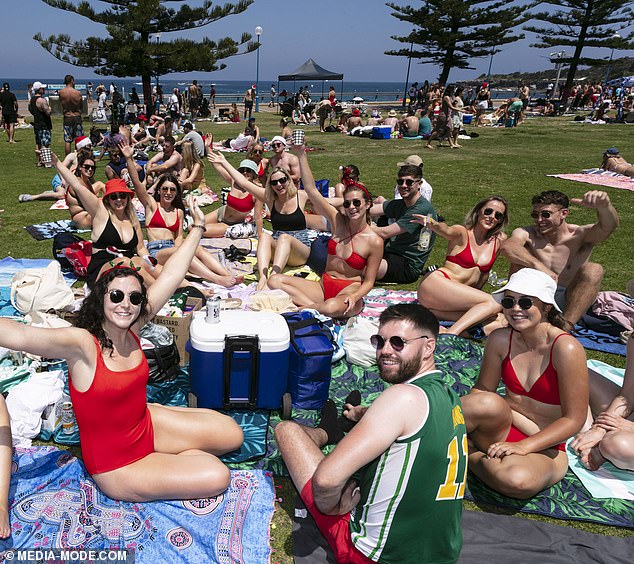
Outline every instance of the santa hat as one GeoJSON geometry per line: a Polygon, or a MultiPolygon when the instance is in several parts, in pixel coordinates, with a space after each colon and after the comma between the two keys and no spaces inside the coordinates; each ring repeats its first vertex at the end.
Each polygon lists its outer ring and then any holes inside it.
{"type": "Polygon", "coordinates": [[[74,139],[76,150],[79,150],[85,147],[87,147],[92,146],[92,142],[89,137],[85,136],[79,136],[74,139]]]}

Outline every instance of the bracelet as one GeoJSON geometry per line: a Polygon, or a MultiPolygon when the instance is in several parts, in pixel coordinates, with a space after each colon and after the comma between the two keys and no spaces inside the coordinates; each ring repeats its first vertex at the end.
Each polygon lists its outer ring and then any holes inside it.
{"type": "Polygon", "coordinates": [[[199,228],[204,232],[206,230],[206,226],[204,225],[193,224],[191,228],[191,229],[195,228],[199,228]]]}

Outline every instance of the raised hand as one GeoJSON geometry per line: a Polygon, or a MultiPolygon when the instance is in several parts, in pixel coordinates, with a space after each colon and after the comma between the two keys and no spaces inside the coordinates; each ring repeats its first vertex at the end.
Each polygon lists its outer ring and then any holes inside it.
{"type": "Polygon", "coordinates": [[[611,202],[608,194],[604,191],[592,190],[584,194],[583,198],[571,198],[570,201],[572,204],[594,209],[608,207],[611,202]]]}

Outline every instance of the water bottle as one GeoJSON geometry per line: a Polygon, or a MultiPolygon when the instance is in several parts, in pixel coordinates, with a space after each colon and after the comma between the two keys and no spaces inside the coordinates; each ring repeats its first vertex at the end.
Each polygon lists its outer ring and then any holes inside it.
{"type": "MultiPolygon", "coordinates": [[[[431,241],[431,234],[432,236],[431,230],[427,227],[422,227],[421,231],[419,235],[419,239],[417,247],[419,251],[424,252],[428,251],[430,247],[431,241]]],[[[427,217],[429,221],[432,216],[428,215],[427,217]]]]}

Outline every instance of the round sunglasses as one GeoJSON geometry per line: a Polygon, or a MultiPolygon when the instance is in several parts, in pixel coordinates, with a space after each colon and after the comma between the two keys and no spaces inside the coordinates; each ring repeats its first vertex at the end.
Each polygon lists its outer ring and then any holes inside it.
{"type": "MultiPolygon", "coordinates": [[[[431,337],[424,335],[415,338],[409,339],[404,339],[399,336],[391,336],[387,341],[389,341],[391,347],[394,351],[399,352],[403,350],[406,345],[416,340],[427,338],[431,337]]],[[[377,350],[381,350],[385,346],[386,340],[385,338],[378,334],[370,336],[370,342],[373,347],[377,350]]]]}
{"type": "MultiPolygon", "coordinates": [[[[125,293],[121,290],[111,290],[108,294],[111,302],[115,304],[121,303],[125,297],[125,293]]],[[[134,291],[128,294],[129,301],[132,305],[137,306],[141,304],[143,300],[143,293],[136,291],[134,291]]]]}
{"type": "Polygon", "coordinates": [[[505,309],[512,309],[516,304],[523,310],[528,310],[533,306],[534,302],[532,298],[525,296],[523,296],[517,299],[509,296],[505,296],[500,302],[501,306],[505,309]]]}
{"type": "Polygon", "coordinates": [[[283,185],[287,183],[288,179],[287,177],[281,177],[283,178],[275,179],[271,179],[270,181],[270,185],[272,186],[283,185]]]}
{"type": "Polygon", "coordinates": [[[355,208],[359,208],[362,206],[362,202],[363,203],[361,199],[355,199],[357,198],[350,200],[344,200],[343,204],[342,204],[345,209],[349,208],[353,205],[355,208]]]}
{"type": "Polygon", "coordinates": [[[482,212],[484,216],[489,216],[494,213],[494,216],[497,221],[501,221],[504,217],[504,213],[497,211],[496,211],[491,208],[484,208],[482,212]]]}

